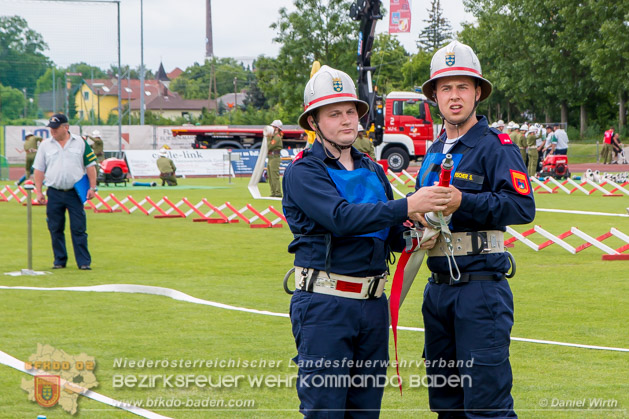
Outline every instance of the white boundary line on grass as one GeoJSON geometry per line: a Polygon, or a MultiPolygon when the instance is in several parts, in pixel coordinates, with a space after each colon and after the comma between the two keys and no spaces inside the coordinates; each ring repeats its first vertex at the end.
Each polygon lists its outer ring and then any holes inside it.
{"type": "MultiPolygon", "coordinates": [[[[159,295],[171,298],[176,300],[231,310],[271,316],[289,318],[289,314],[251,309],[219,303],[197,298],[176,290],[168,288],[152,286],[125,284],[108,284],[106,285],[76,287],[61,287],[47,288],[18,286],[14,287],[0,286],[0,290],[4,289],[9,290],[63,291],[102,292],[139,293],[144,294],[159,295]]],[[[605,350],[623,352],[629,352],[629,348],[622,348],[598,346],[542,340],[512,337],[510,339],[516,341],[574,347],[588,349],[605,350]]],[[[424,332],[424,328],[407,327],[399,326],[398,329],[402,330],[424,332]]]]}
{"type": "MultiPolygon", "coordinates": [[[[122,409],[139,416],[151,419],[171,419],[167,416],[163,416],[145,409],[130,405],[121,402],[96,392],[84,388],[85,391],[80,393],[82,395],[91,399],[108,405],[113,407],[122,409]]],[[[25,369],[25,362],[18,359],[0,350],[0,364],[3,364],[30,375],[46,374],[46,372],[38,370],[34,371],[25,369]]],[[[66,380],[61,379],[61,385],[65,385],[66,380]]],[[[74,384],[74,388],[78,385],[74,384]]]]}

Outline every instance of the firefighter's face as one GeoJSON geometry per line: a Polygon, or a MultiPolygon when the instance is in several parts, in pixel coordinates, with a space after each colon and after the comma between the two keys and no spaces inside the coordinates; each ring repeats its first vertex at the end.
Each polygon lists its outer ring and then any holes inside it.
{"type": "Polygon", "coordinates": [[[359,119],[356,107],[353,102],[342,102],[323,106],[319,110],[317,117],[317,123],[324,136],[340,145],[350,145],[356,140],[359,119]]]}
{"type": "Polygon", "coordinates": [[[456,124],[464,121],[473,111],[475,102],[480,98],[481,92],[480,86],[476,86],[474,78],[466,76],[452,76],[438,79],[436,82],[436,95],[439,108],[441,112],[449,122],[456,124]]]}

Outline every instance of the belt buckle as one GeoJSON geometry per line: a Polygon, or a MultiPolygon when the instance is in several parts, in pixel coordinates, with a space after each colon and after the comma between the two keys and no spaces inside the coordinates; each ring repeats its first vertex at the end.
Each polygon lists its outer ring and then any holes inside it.
{"type": "Polygon", "coordinates": [[[380,281],[385,280],[386,282],[386,276],[387,276],[386,272],[379,275],[375,276],[369,281],[368,280],[367,291],[367,295],[369,299],[374,299],[378,290],[380,282],[380,281]]]}
{"type": "MultiPolygon", "coordinates": [[[[487,232],[480,231],[482,232],[468,232],[466,235],[471,237],[471,243],[472,251],[467,254],[472,255],[485,254],[490,252],[491,248],[489,245],[487,232]],[[480,238],[480,243],[478,242],[480,238]]],[[[497,246],[496,240],[495,236],[492,236],[492,245],[497,246]]]]}
{"type": "Polygon", "coordinates": [[[403,237],[406,242],[405,251],[407,253],[416,252],[420,250],[419,246],[413,250],[414,246],[414,240],[418,245],[422,238],[423,234],[423,230],[412,229],[403,232],[403,237]]]}

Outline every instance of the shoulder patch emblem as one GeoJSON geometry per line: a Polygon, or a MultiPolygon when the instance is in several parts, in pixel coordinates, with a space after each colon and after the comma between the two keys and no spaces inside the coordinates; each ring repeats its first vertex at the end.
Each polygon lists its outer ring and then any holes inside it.
{"type": "Polygon", "coordinates": [[[293,162],[295,162],[303,158],[304,150],[301,151],[297,154],[293,160],[293,162]]]}
{"type": "Polygon", "coordinates": [[[514,189],[519,193],[523,195],[528,195],[531,190],[529,180],[527,174],[519,171],[514,170],[510,170],[510,172],[514,189]]]}
{"type": "Polygon", "coordinates": [[[513,144],[513,142],[510,137],[509,134],[505,133],[500,133],[502,134],[498,134],[498,137],[501,143],[501,144],[506,145],[513,144]]]}

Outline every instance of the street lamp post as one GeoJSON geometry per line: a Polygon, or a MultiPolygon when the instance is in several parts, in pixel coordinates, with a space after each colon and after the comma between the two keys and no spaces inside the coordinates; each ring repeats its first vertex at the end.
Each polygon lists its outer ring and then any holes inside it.
{"type": "Polygon", "coordinates": [[[104,83],[100,82],[96,83],[92,83],[92,87],[96,88],[97,100],[97,125],[101,125],[100,103],[100,99],[101,89],[104,85],[104,83]]]}

